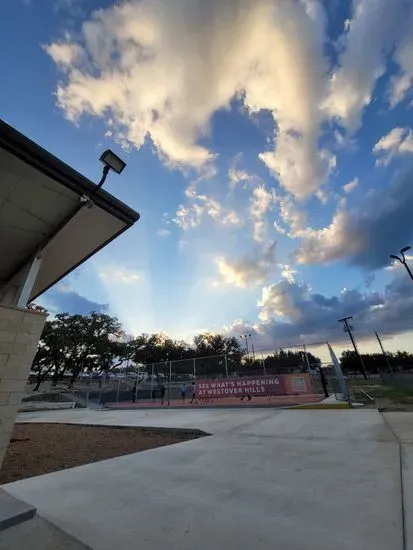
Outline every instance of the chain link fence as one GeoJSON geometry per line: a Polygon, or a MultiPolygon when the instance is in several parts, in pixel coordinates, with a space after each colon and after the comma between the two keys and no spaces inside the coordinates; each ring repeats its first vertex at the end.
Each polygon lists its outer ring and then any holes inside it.
{"type": "MultiPolygon", "coordinates": [[[[80,400],[84,399],[85,405],[89,402],[102,405],[114,403],[163,404],[179,403],[183,400],[190,401],[194,395],[197,382],[208,381],[221,381],[246,378],[260,380],[276,376],[290,375],[293,382],[288,384],[289,395],[298,395],[303,392],[301,388],[310,382],[311,389],[306,388],[306,393],[321,397],[326,391],[330,395],[335,395],[338,400],[348,400],[348,395],[344,393],[331,363],[311,363],[311,352],[307,354],[305,349],[294,357],[287,357],[285,365],[278,359],[276,365],[272,359],[274,351],[252,353],[242,358],[238,355],[216,355],[186,359],[160,362],[137,366],[132,369],[121,372],[96,373],[88,375],[82,374],[73,387],[80,400]],[[309,376],[303,384],[304,374],[309,376]]],[[[300,347],[287,348],[296,351],[300,347]]]]}

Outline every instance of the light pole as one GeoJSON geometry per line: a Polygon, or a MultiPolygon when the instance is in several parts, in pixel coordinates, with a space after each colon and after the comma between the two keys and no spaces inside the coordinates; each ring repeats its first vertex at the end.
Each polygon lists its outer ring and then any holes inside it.
{"type": "Polygon", "coordinates": [[[410,246],[406,246],[400,250],[400,253],[401,257],[394,255],[391,254],[390,257],[391,259],[399,261],[406,269],[411,279],[413,280],[413,274],[408,265],[406,261],[406,259],[404,253],[411,249],[411,247],[410,246]]]}
{"type": "Polygon", "coordinates": [[[391,372],[392,374],[393,371],[390,364],[388,356],[384,348],[380,337],[377,331],[374,331],[375,335],[377,339],[383,355],[386,361],[389,372],[391,372]]]}
{"type": "Polygon", "coordinates": [[[99,159],[104,165],[101,179],[95,188],[94,191],[102,187],[110,170],[114,171],[118,174],[120,174],[126,166],[126,163],[110,150],[104,151],[99,159]]]}
{"type": "Polygon", "coordinates": [[[248,338],[251,338],[251,334],[244,334],[240,336],[240,338],[245,340],[246,345],[246,349],[247,355],[248,357],[249,355],[248,338]]]}
{"type": "Polygon", "coordinates": [[[350,338],[353,345],[354,350],[360,362],[361,366],[362,373],[365,380],[367,380],[367,376],[363,360],[358,350],[354,337],[352,333],[352,328],[350,324],[349,326],[348,320],[352,320],[352,316],[350,316],[338,320],[338,322],[342,322],[344,325],[344,331],[348,333],[350,338]]]}

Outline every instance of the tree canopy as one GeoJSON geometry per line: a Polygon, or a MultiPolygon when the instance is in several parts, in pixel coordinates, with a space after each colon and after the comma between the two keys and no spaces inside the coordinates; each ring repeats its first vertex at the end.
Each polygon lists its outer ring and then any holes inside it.
{"type": "MultiPolygon", "coordinates": [[[[129,361],[132,369],[134,365],[165,364],[170,361],[183,362],[180,367],[178,363],[174,368],[188,371],[188,364],[184,364],[185,360],[199,358],[199,368],[204,367],[208,357],[228,355],[227,366],[233,370],[241,364],[243,353],[236,337],[204,332],[194,337],[192,345],[180,340],[175,340],[162,333],[144,334],[134,337],[126,335],[118,319],[107,314],[93,312],[87,315],[62,313],[46,323],[32,367],[37,377],[36,390],[45,378],[52,376],[55,383],[70,372],[72,384],[82,372],[98,373],[112,370],[129,361]]],[[[224,368],[221,360],[220,367],[224,368]]]]}

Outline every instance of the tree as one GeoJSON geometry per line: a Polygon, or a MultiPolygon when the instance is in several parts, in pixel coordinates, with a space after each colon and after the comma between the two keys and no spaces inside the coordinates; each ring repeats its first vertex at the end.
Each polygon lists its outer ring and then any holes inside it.
{"type": "MultiPolygon", "coordinates": [[[[373,374],[383,372],[388,372],[389,368],[386,359],[382,353],[374,353],[370,354],[362,354],[361,356],[367,372],[373,374]]],[[[386,353],[389,364],[392,369],[410,370],[413,366],[413,354],[403,351],[398,351],[395,353],[386,353]]],[[[355,352],[351,350],[346,350],[342,352],[340,359],[343,372],[350,373],[360,371],[360,365],[359,360],[355,352]]]]}
{"type": "Polygon", "coordinates": [[[71,386],[82,371],[107,370],[112,365],[113,361],[120,352],[122,348],[117,340],[121,334],[122,330],[122,326],[118,319],[107,314],[93,312],[86,316],[78,315],[60,314],[65,323],[66,334],[70,349],[65,361],[66,369],[72,373],[71,386]]]}
{"type": "Polygon", "coordinates": [[[32,369],[36,374],[37,382],[34,391],[38,391],[41,384],[51,372],[58,373],[64,364],[67,351],[64,332],[62,331],[58,320],[46,321],[39,344],[39,346],[33,362],[32,369]]]}
{"type": "MultiPolygon", "coordinates": [[[[47,321],[45,326],[33,364],[33,369],[37,374],[37,383],[35,389],[37,391],[42,381],[51,373],[54,384],[61,379],[66,371],[71,373],[71,386],[82,371],[100,371],[112,368],[115,360],[123,357],[125,353],[124,345],[118,341],[122,326],[117,319],[106,314],[93,312],[86,316],[78,315],[71,315],[66,313],[58,314],[53,321],[47,321]]],[[[122,362],[122,358],[118,364],[122,362]]]]}

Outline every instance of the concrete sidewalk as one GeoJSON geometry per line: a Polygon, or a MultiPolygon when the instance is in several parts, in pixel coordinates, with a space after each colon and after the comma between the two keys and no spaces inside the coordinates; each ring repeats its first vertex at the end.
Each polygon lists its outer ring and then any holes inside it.
{"type": "Polygon", "coordinates": [[[3,486],[12,495],[36,506],[41,516],[94,550],[108,550],[138,547],[142,550],[157,550],[168,547],[184,550],[236,547],[240,550],[278,548],[285,550],[351,549],[398,550],[403,549],[402,508],[398,443],[386,419],[376,411],[281,411],[277,410],[103,411],[72,410],[20,415],[19,420],[73,422],[77,423],[198,428],[215,435],[210,437],[88,465],[3,486]]]}

